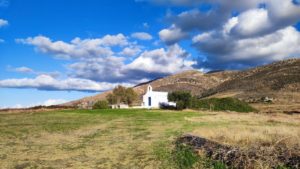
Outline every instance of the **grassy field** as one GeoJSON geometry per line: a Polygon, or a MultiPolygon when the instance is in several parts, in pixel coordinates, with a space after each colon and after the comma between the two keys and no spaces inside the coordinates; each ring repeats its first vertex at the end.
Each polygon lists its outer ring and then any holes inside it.
{"type": "MultiPolygon", "coordinates": [[[[172,143],[176,137],[184,133],[190,133],[214,140],[224,144],[236,146],[245,149],[253,146],[257,146],[269,148],[278,143],[285,142],[289,149],[293,149],[300,146],[300,115],[268,114],[242,113],[204,112],[188,111],[135,110],[73,110],[42,112],[29,113],[31,112],[13,114],[11,113],[0,113],[0,168],[118,168],[122,169],[149,168],[182,168],[178,162],[172,160],[172,143]]],[[[196,159],[200,163],[195,167],[200,168],[224,168],[224,166],[206,159],[196,159]]],[[[257,168],[268,168],[263,162],[257,161],[257,168]]]]}

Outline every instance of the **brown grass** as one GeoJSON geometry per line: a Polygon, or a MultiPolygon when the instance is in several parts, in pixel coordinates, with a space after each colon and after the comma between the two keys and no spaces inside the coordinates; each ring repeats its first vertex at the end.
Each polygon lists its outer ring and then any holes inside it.
{"type": "Polygon", "coordinates": [[[229,113],[211,113],[207,116],[190,118],[186,118],[186,120],[191,121],[195,123],[200,122],[204,122],[214,124],[217,126],[213,127],[204,127],[195,129],[192,133],[207,138],[226,144],[242,146],[243,147],[247,147],[252,144],[257,144],[272,145],[276,143],[281,140],[285,142],[289,142],[291,146],[299,144],[300,136],[300,115],[271,114],[261,114],[251,113],[247,114],[229,113]],[[217,125],[219,124],[225,124],[223,125],[217,125]]]}

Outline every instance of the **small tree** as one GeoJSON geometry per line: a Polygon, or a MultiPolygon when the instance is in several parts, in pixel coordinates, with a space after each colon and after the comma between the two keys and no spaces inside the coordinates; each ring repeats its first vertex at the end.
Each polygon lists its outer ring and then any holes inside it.
{"type": "Polygon", "coordinates": [[[136,100],[138,96],[136,92],[131,88],[127,88],[126,91],[126,102],[128,105],[132,105],[135,100],[136,100]]]}
{"type": "Polygon", "coordinates": [[[117,104],[121,104],[119,103],[127,101],[126,100],[126,88],[120,85],[118,86],[117,87],[113,89],[113,95],[116,99],[117,104]]]}
{"type": "Polygon", "coordinates": [[[113,89],[112,93],[108,94],[106,97],[109,103],[112,104],[117,104],[124,103],[130,105],[136,100],[138,95],[136,93],[132,88],[127,88],[120,85],[113,89]]]}
{"type": "Polygon", "coordinates": [[[111,104],[117,104],[117,100],[116,96],[112,93],[109,93],[106,97],[106,98],[110,105],[111,104]]]}
{"type": "Polygon", "coordinates": [[[192,97],[190,93],[191,92],[183,91],[174,91],[176,92],[169,93],[168,96],[168,100],[171,101],[176,102],[176,104],[179,104],[180,108],[181,109],[188,108],[190,106],[192,97]]]}
{"type": "Polygon", "coordinates": [[[109,107],[108,102],[105,100],[100,100],[102,101],[98,101],[93,105],[93,109],[108,109],[109,107]]]}

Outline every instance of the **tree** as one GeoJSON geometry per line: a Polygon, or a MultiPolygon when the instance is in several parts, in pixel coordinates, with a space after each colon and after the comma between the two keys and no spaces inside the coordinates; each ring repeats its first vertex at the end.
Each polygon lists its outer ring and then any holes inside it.
{"type": "Polygon", "coordinates": [[[135,91],[131,88],[127,88],[120,85],[113,89],[112,93],[108,94],[106,98],[110,104],[117,104],[124,103],[130,105],[137,99],[137,95],[135,91]]]}
{"type": "Polygon", "coordinates": [[[93,105],[93,109],[108,109],[109,107],[108,102],[105,100],[100,100],[102,101],[98,101],[93,105]]]}
{"type": "Polygon", "coordinates": [[[127,88],[126,91],[126,102],[128,105],[132,105],[135,100],[136,100],[138,96],[136,92],[131,88],[127,88]]]}
{"type": "Polygon", "coordinates": [[[191,92],[183,91],[174,91],[176,92],[169,93],[168,96],[168,100],[171,101],[176,102],[177,104],[179,103],[181,108],[188,108],[190,105],[192,97],[190,93],[191,92]]]}
{"type": "Polygon", "coordinates": [[[110,105],[111,104],[117,104],[117,100],[116,96],[111,93],[109,93],[106,97],[106,98],[110,105]]]}

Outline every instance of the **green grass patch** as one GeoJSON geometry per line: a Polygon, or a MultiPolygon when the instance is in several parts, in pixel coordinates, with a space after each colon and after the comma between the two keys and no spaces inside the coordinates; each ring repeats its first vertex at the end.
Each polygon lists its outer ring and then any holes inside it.
{"type": "Polygon", "coordinates": [[[194,99],[192,102],[191,107],[197,109],[203,109],[215,111],[226,111],[245,112],[255,112],[256,110],[247,103],[243,101],[233,98],[211,98],[207,99],[200,99],[202,100],[194,99]]]}

